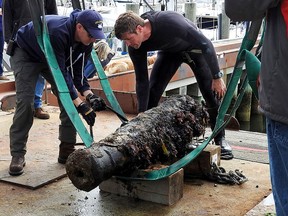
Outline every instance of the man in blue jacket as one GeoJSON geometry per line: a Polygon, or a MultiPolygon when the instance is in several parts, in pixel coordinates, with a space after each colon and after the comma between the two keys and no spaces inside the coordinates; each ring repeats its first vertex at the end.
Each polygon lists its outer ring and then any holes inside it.
{"type": "MultiPolygon", "coordinates": [[[[51,15],[47,15],[46,18],[50,39],[56,58],[69,90],[71,98],[78,111],[89,125],[94,126],[96,116],[95,111],[99,111],[105,109],[105,104],[103,99],[94,95],[91,90],[87,80],[83,74],[83,66],[90,55],[92,48],[92,44],[98,39],[104,39],[105,37],[102,29],[103,25],[103,20],[100,14],[93,10],[86,10],[82,11],[76,10],[71,13],[70,17],[51,15]],[[78,92],[85,97],[87,102],[83,102],[78,96],[78,92]]],[[[35,87],[37,79],[40,74],[50,83],[54,94],[58,97],[58,92],[44,55],[38,44],[32,23],[30,22],[18,30],[16,37],[14,54],[11,58],[11,64],[15,74],[16,96],[17,103],[12,125],[10,129],[10,149],[12,160],[9,169],[10,175],[22,175],[25,164],[26,145],[29,131],[33,123],[33,103],[35,87]]],[[[76,130],[58,98],[58,101],[61,113],[60,114],[59,139],[60,141],[58,162],[64,164],[71,153],[75,150],[74,145],[76,142],[76,130]]]]}

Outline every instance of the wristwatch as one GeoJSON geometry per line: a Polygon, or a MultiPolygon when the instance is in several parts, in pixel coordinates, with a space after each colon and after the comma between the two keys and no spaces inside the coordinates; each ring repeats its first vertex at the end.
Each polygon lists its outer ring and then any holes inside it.
{"type": "Polygon", "coordinates": [[[224,73],[223,75],[223,72],[219,71],[219,72],[213,75],[213,79],[218,79],[222,77],[223,77],[224,73]]]}

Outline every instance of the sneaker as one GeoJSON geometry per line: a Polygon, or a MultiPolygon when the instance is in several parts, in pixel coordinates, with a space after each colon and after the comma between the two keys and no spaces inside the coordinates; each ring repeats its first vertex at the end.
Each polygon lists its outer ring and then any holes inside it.
{"type": "Polygon", "coordinates": [[[215,144],[221,146],[221,159],[228,160],[233,159],[234,157],[233,152],[232,154],[232,149],[228,142],[224,139],[226,138],[221,138],[221,140],[217,141],[215,141],[215,144]]]}
{"type": "Polygon", "coordinates": [[[36,108],[35,110],[34,117],[41,119],[49,119],[50,117],[49,113],[45,111],[40,107],[41,108],[36,108]]]}
{"type": "Polygon", "coordinates": [[[7,76],[3,75],[1,77],[0,75],[0,80],[9,80],[9,78],[7,76]]]}
{"type": "Polygon", "coordinates": [[[24,167],[26,163],[25,160],[24,156],[13,156],[9,167],[9,174],[13,176],[16,176],[21,175],[24,171],[24,167]]]}
{"type": "Polygon", "coordinates": [[[58,163],[63,164],[65,164],[69,155],[73,152],[75,151],[74,143],[71,143],[61,142],[59,146],[59,150],[58,163]]]}

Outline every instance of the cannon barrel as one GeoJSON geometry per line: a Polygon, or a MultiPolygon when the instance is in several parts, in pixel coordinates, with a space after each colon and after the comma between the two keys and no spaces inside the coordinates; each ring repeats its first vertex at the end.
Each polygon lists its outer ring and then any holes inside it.
{"type": "Polygon", "coordinates": [[[74,186],[81,190],[89,191],[97,187],[103,181],[108,179],[114,175],[127,175],[138,169],[144,169],[153,164],[160,163],[168,163],[182,157],[190,151],[187,147],[193,138],[204,134],[208,118],[208,114],[202,105],[198,104],[189,96],[172,96],[168,98],[158,106],[138,115],[126,125],[119,128],[113,133],[96,143],[93,143],[89,148],[76,150],[69,156],[66,165],[66,170],[67,174],[74,186]]]}

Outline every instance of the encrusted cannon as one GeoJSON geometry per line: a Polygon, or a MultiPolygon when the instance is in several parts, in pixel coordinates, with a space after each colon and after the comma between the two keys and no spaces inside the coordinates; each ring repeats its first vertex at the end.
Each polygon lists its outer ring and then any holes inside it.
{"type": "Polygon", "coordinates": [[[198,137],[204,134],[208,119],[208,115],[204,107],[195,101],[189,96],[172,96],[168,98],[158,106],[138,115],[126,125],[119,128],[116,131],[97,143],[93,143],[89,148],[77,150],[70,155],[66,163],[66,168],[67,174],[74,186],[81,190],[89,191],[97,187],[103,181],[108,179],[114,175],[127,175],[138,169],[144,169],[153,164],[160,163],[166,164],[179,158],[190,152],[188,145],[192,141],[193,137],[198,137]]]}

